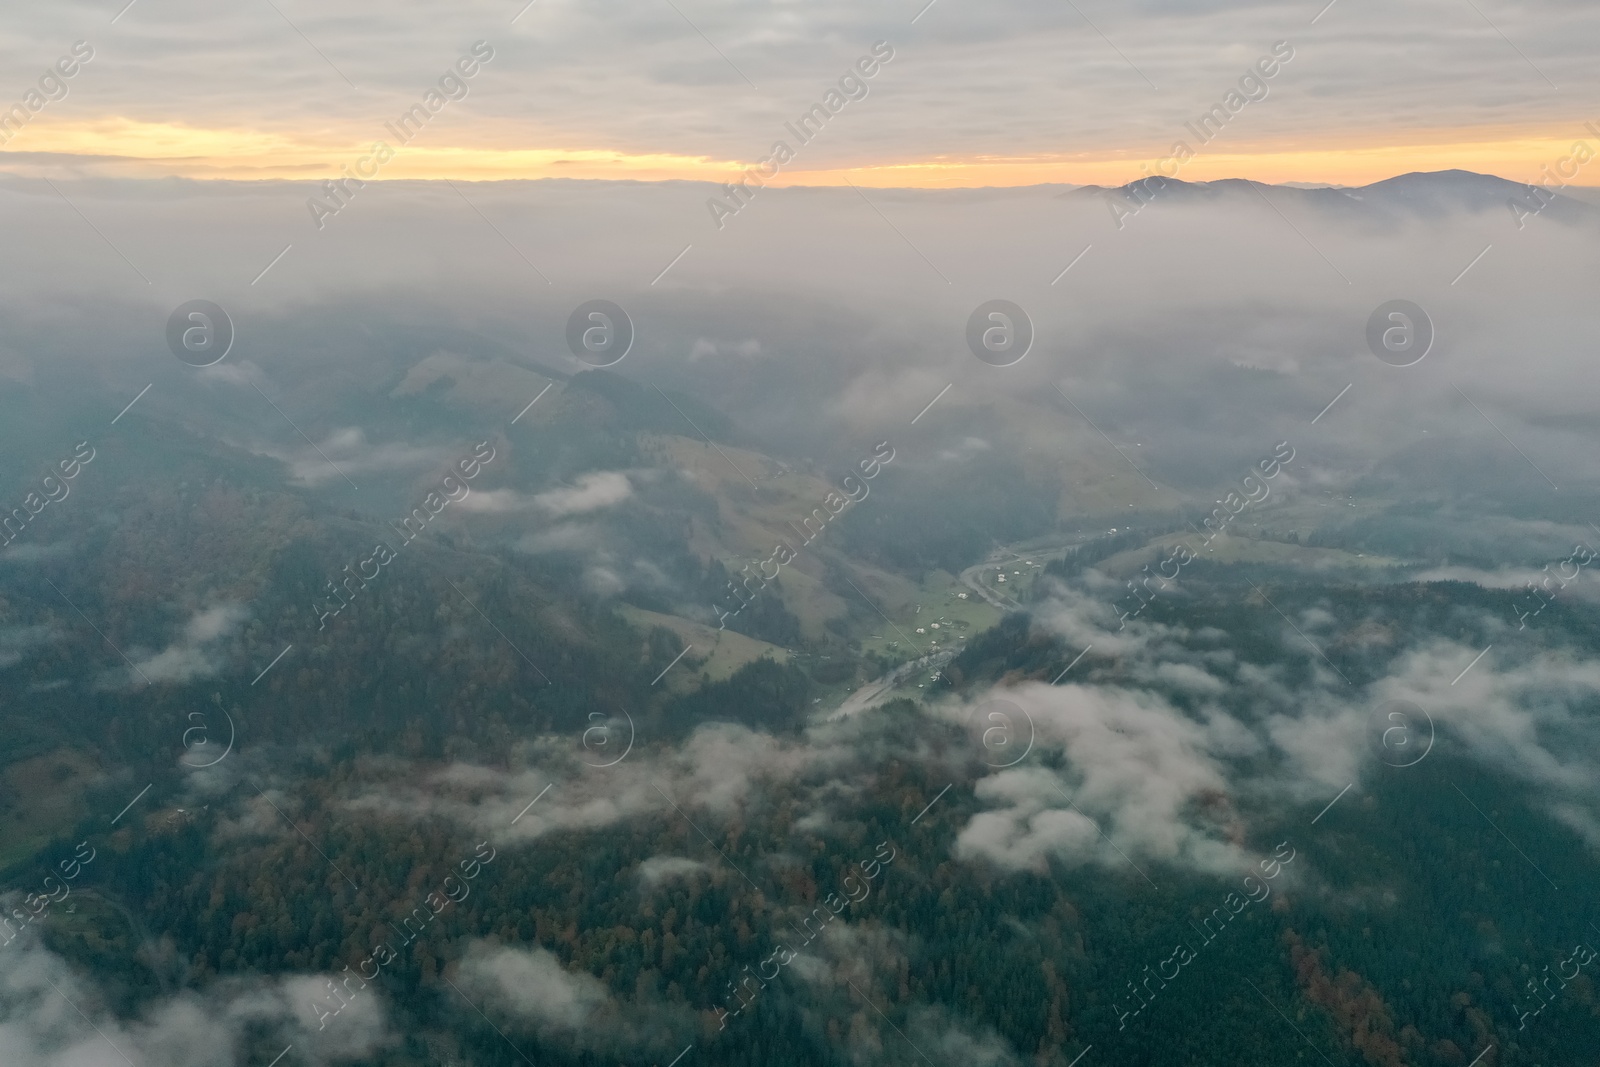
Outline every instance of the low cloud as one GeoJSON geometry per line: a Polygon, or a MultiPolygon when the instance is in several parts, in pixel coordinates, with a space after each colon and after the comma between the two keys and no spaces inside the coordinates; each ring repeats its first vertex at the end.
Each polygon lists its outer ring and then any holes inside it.
{"type": "Polygon", "coordinates": [[[744,809],[761,788],[793,780],[828,758],[845,759],[849,754],[831,747],[823,749],[720,722],[699,727],[678,749],[650,752],[635,748],[627,758],[603,768],[629,747],[630,724],[618,717],[601,747],[600,734],[587,733],[588,749],[576,738],[549,739],[531,755],[534,765],[516,772],[469,764],[452,764],[418,782],[403,776],[349,800],[353,808],[405,818],[443,816],[513,841],[530,841],[556,831],[597,831],[631,818],[673,813],[673,804],[726,817],[744,809]],[[517,819],[528,800],[551,785],[555,784],[537,805],[517,819]]]}
{"type": "Polygon", "coordinates": [[[493,947],[478,941],[469,948],[461,964],[463,984],[487,997],[504,1011],[532,1023],[541,1031],[573,1032],[584,1026],[598,1010],[611,1002],[605,987],[589,973],[564,970],[556,956],[542,948],[524,949],[493,947]]]}
{"type": "Polygon", "coordinates": [[[957,837],[955,853],[959,859],[985,859],[1003,868],[1044,870],[1046,856],[1088,856],[1098,844],[1099,832],[1094,822],[1080,813],[1061,807],[1066,795],[1060,780],[1051,772],[1037,768],[1006,770],[981,780],[974,791],[981,800],[1000,806],[973,816],[957,837]]]}
{"type": "Polygon", "coordinates": [[[448,351],[437,351],[413,365],[389,395],[394,398],[405,398],[433,392],[441,393],[457,406],[480,410],[496,411],[507,407],[507,397],[536,396],[545,381],[540,375],[505,360],[476,357],[448,351]]]}
{"type": "Polygon", "coordinates": [[[18,663],[32,650],[53,642],[56,638],[49,627],[39,625],[0,627],[0,669],[8,668],[18,663]]]}
{"type": "MultiPolygon", "coordinates": [[[[1432,716],[1438,744],[1537,790],[1550,814],[1600,844],[1600,739],[1586,710],[1600,697],[1600,665],[1552,651],[1516,663],[1491,654],[1455,681],[1480,650],[1442,639],[1394,653],[1385,676],[1358,689],[1306,654],[1299,662],[1243,660],[1225,632],[1132,620],[1119,631],[1114,613],[1091,593],[1068,588],[1039,605],[1039,625],[1065,633],[1069,647],[1096,646],[1093,654],[1057,685],[1032,681],[945,700],[924,710],[935,729],[907,728],[908,711],[878,710],[810,725],[799,737],[779,737],[729,724],[704,724],[678,746],[637,746],[620,764],[599,768],[627,746],[620,732],[603,752],[585,750],[575,737],[537,739],[516,753],[511,770],[457,763],[428,774],[388,774],[345,799],[346,805],[385,818],[441,817],[526,843],[555,832],[593,832],[637,820],[752,817],[762,805],[790,800],[806,808],[808,829],[839,819],[894,758],[948,775],[977,774],[972,789],[980,810],[966,817],[952,848],[956,859],[1012,870],[1042,870],[1059,863],[1123,871],[1164,867],[1225,876],[1252,864],[1258,829],[1289,805],[1321,805],[1346,786],[1390,771],[1380,760],[1375,712],[1388,699],[1412,700],[1432,716]],[[984,747],[983,704],[1004,699],[1020,709],[1007,757],[1033,744],[1027,761],[999,768],[996,751],[984,747]]],[[[664,854],[640,865],[644,885],[684,876],[729,877],[729,871],[664,854]]],[[[1308,618],[1332,639],[1339,638],[1340,620],[1308,618]]],[[[1283,623],[1284,649],[1302,639],[1283,623]]],[[[1356,634],[1371,620],[1343,627],[1356,634]]]]}
{"type": "MultiPolygon", "coordinates": [[[[1019,746],[1027,730],[1038,747],[1062,754],[1065,780],[1038,766],[1009,768],[978,781],[977,796],[998,806],[973,818],[958,836],[957,856],[983,858],[1010,869],[1043,869],[1050,858],[1117,866],[1131,854],[1222,875],[1248,862],[1238,843],[1242,826],[1234,809],[1228,769],[1222,758],[1234,744],[1226,723],[1219,729],[1189,717],[1156,694],[1118,688],[1033,683],[985,695],[1015,703],[1027,719],[1012,726],[1019,746]]],[[[966,718],[969,710],[958,706],[951,711],[966,718]]]]}
{"type": "Polygon", "coordinates": [[[1402,655],[1388,675],[1374,686],[1370,703],[1349,704],[1329,714],[1315,716],[1284,713],[1271,718],[1267,726],[1274,745],[1288,757],[1295,772],[1334,789],[1379,768],[1374,739],[1375,712],[1389,700],[1407,700],[1422,708],[1431,721],[1416,724],[1416,744],[1448,745],[1492,770],[1529,785],[1549,814],[1573,828],[1593,845],[1600,848],[1600,757],[1600,736],[1587,709],[1600,697],[1600,665],[1560,652],[1539,653],[1504,664],[1489,655],[1461,674],[1482,650],[1450,641],[1434,641],[1402,655]]]}
{"type": "MultiPolygon", "coordinates": [[[[398,820],[445,819],[512,845],[530,843],[549,834],[594,832],[637,820],[662,820],[686,832],[685,813],[703,827],[736,818],[754,818],[765,806],[793,800],[821,826],[856,800],[894,757],[938,766],[942,774],[967,757],[947,754],[950,735],[909,729],[905,716],[868,716],[816,724],[799,737],[778,736],[730,723],[705,723],[676,746],[630,741],[630,724],[620,715],[606,723],[592,723],[588,732],[536,738],[510,753],[514,769],[457,762],[425,772],[409,762],[375,768],[373,778],[344,797],[345,807],[366,817],[398,820]],[[530,800],[542,795],[537,804],[524,812],[530,800]]],[[[713,878],[737,877],[724,865],[713,863],[707,873],[713,878]]]]}
{"type": "Polygon", "coordinates": [[[488,514],[501,514],[521,512],[529,510],[535,506],[532,496],[510,489],[474,490],[456,505],[460,510],[488,514]]]}
{"type": "MultiPolygon", "coordinates": [[[[1412,726],[1412,744],[1439,746],[1530,788],[1549,814],[1600,846],[1600,735],[1588,710],[1600,699],[1600,665],[1562,650],[1537,651],[1516,657],[1437,637],[1396,652],[1383,677],[1359,689],[1312,659],[1309,678],[1295,681],[1285,665],[1241,662],[1224,635],[1133,619],[1120,629],[1093,592],[1058,584],[1037,617],[1074,647],[1090,645],[1116,659],[1116,685],[1094,685],[1079,667],[1080,685],[1029,684],[990,691],[945,712],[947,719],[968,714],[989,699],[1011,700],[1031,717],[1037,746],[1060,757],[1060,774],[1034,767],[1003,770],[978,783],[976,794],[993,807],[971,820],[958,839],[957,854],[1012,869],[1035,868],[1050,858],[1115,865],[1117,852],[1221,873],[1243,862],[1249,810],[1264,801],[1315,803],[1391,769],[1383,759],[1381,708],[1392,700],[1410,701],[1425,715],[1412,726]],[[1105,834],[1105,840],[1087,838],[1062,793],[1105,834]]],[[[1378,621],[1342,622],[1321,607],[1301,611],[1301,630],[1370,647],[1385,629],[1378,621]]],[[[1513,630],[1508,614],[1481,620],[1489,632],[1513,630]]],[[[1303,639],[1285,625],[1282,634],[1286,647],[1303,639]]],[[[1081,584],[1096,585],[1091,571],[1081,584]]]]}
{"type": "Polygon", "coordinates": [[[627,476],[620,472],[593,472],[582,475],[574,488],[562,487],[543,492],[534,497],[534,503],[546,512],[557,518],[590,512],[620,503],[632,495],[632,486],[627,476]]]}
{"type": "Polygon", "coordinates": [[[469,998],[482,1001],[489,1014],[507,1018],[547,1040],[607,1055],[628,1056],[672,1055],[668,1049],[679,1049],[693,1022],[689,1010],[648,999],[623,1003],[613,997],[601,981],[581,970],[565,967],[555,954],[541,947],[515,948],[477,940],[469,945],[459,965],[460,982],[469,998]]]}
{"type": "Polygon", "coordinates": [[[752,338],[736,343],[720,342],[700,337],[694,341],[688,356],[688,362],[692,364],[708,357],[737,357],[746,360],[761,357],[765,354],[760,340],[752,338]]]}
{"type": "Polygon", "coordinates": [[[516,550],[534,555],[565,552],[589,553],[601,543],[606,531],[586,522],[569,522],[558,524],[548,529],[525,534],[512,545],[516,550]]]}
{"type": "Polygon", "coordinates": [[[122,1018],[109,1008],[110,996],[89,979],[79,977],[62,958],[30,940],[7,947],[7,965],[0,973],[0,1063],[44,1067],[125,1067],[128,1062],[169,1067],[244,1067],[256,1061],[246,1037],[266,1030],[281,1047],[293,1045],[300,1062],[318,1067],[364,1059],[390,1040],[383,1005],[376,990],[366,989],[321,1031],[312,1004],[327,998],[326,976],[295,976],[273,979],[224,979],[202,994],[189,991],[152,1000],[137,1019],[122,1018]]]}
{"type": "Polygon", "coordinates": [[[64,559],[73,553],[73,545],[63,542],[43,544],[13,544],[6,547],[5,551],[0,552],[0,563],[24,566],[64,559]]]}
{"type": "Polygon", "coordinates": [[[206,608],[192,616],[179,639],[157,654],[137,662],[137,671],[151,682],[182,682],[215,674],[223,664],[216,645],[223,639],[232,635],[249,615],[243,605],[228,603],[206,608]]]}
{"type": "Polygon", "coordinates": [[[418,447],[400,442],[370,443],[361,428],[347,427],[333,431],[314,447],[292,453],[284,460],[290,465],[290,483],[307,488],[316,488],[364,473],[397,473],[416,472],[440,465],[452,458],[447,450],[437,447],[418,447]]]}
{"type": "Polygon", "coordinates": [[[1011,1067],[1022,1062],[1000,1034],[988,1026],[981,1025],[970,1030],[941,1005],[917,1005],[910,1012],[911,1029],[920,1034],[918,1044],[935,1063],[964,1067],[1011,1067]]]}
{"type": "Polygon", "coordinates": [[[666,881],[691,877],[710,870],[705,863],[679,856],[655,856],[639,864],[638,876],[646,885],[654,886],[666,881]]]}
{"type": "Polygon", "coordinates": [[[466,497],[460,504],[462,510],[492,514],[535,512],[556,519],[593,512],[622,502],[633,495],[633,487],[626,474],[613,472],[589,472],[579,477],[575,486],[562,486],[532,495],[511,489],[479,490],[466,497]]]}

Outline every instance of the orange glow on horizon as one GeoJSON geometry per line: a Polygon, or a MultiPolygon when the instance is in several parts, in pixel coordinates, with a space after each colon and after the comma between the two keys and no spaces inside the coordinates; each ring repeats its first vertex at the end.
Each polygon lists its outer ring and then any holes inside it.
{"type": "MultiPolygon", "coordinates": [[[[756,164],[701,156],[593,148],[524,148],[406,143],[379,129],[394,157],[379,165],[373,158],[374,141],[354,142],[332,131],[313,136],[245,128],[218,128],[106,118],[70,124],[48,123],[23,128],[0,153],[0,171],[25,174],[72,171],[107,176],[152,177],[178,176],[194,179],[323,179],[353,172],[370,179],[452,179],[471,181],[554,178],[729,181],[756,164]],[[47,159],[6,159],[7,152],[43,153],[47,159]]],[[[1163,165],[1166,175],[1193,182],[1242,177],[1270,183],[1309,182],[1361,185],[1403,173],[1459,168],[1521,181],[1538,181],[1543,167],[1569,156],[1576,140],[1589,137],[1600,156],[1600,132],[1567,128],[1538,131],[1450,131],[1380,144],[1262,142],[1214,149],[1190,141],[1196,155],[1174,168],[1175,161],[1163,165]]],[[[766,183],[777,186],[842,186],[848,183],[875,188],[1013,187],[1047,183],[1119,185],[1142,178],[1165,153],[1115,152],[908,160],[808,170],[802,146],[795,161],[766,183]]],[[[1580,169],[1570,184],[1593,184],[1580,169]]]]}

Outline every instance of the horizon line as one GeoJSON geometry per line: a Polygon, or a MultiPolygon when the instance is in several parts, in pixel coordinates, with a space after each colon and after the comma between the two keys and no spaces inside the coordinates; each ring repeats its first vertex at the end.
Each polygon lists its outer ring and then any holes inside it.
{"type": "MultiPolygon", "coordinates": [[[[1457,167],[1434,170],[1406,170],[1357,184],[1331,181],[1292,179],[1273,181],[1237,174],[1201,179],[1154,175],[1113,186],[1095,182],[1043,181],[1006,184],[940,185],[879,185],[845,180],[816,182],[795,181],[771,182],[759,188],[803,190],[842,190],[854,184],[881,191],[948,192],[1021,191],[1031,189],[1051,188],[1069,191],[1102,189],[1108,191],[1128,189],[1153,179],[1184,186],[1203,186],[1231,182],[1243,182],[1277,188],[1358,190],[1407,177],[1457,174],[1490,179],[1530,188],[1538,186],[1490,172],[1457,167]]],[[[0,181],[13,182],[67,181],[156,184],[177,183],[276,185],[307,184],[320,187],[327,179],[320,177],[265,176],[261,177],[215,176],[189,174],[56,174],[49,176],[0,168],[0,181]]],[[[525,176],[399,176],[362,179],[363,183],[399,184],[406,183],[429,184],[467,183],[475,185],[554,182],[633,184],[648,185],[697,184],[720,188],[723,183],[715,179],[698,177],[570,176],[549,174],[525,176]]],[[[1600,191],[1600,186],[1569,182],[1554,189],[1556,193],[1572,189],[1600,191]]],[[[829,173],[849,174],[848,170],[829,173]]]]}
{"type": "Polygon", "coordinates": [[[1144,141],[1102,146],[1027,146],[1005,153],[849,158],[863,149],[840,145],[826,151],[776,140],[768,157],[745,159],[704,147],[539,145],[497,136],[486,141],[460,130],[454,143],[398,135],[388,124],[354,136],[346,131],[305,132],[247,127],[196,127],[179,123],[107,117],[73,124],[29,126],[1,141],[0,172],[21,176],[175,178],[197,181],[331,181],[357,188],[369,181],[418,180],[465,181],[567,179],[639,182],[700,181],[757,187],[858,187],[886,189],[995,189],[1046,186],[1119,188],[1152,176],[1194,183],[1236,178],[1271,185],[1295,184],[1355,188],[1406,174],[1458,170],[1490,176],[1521,175],[1527,183],[1552,188],[1576,184],[1600,150],[1600,127],[1593,123],[1556,130],[1431,130],[1375,141],[1345,137],[1320,138],[1313,142],[1271,140],[1175,142],[1164,148],[1144,141]]]}

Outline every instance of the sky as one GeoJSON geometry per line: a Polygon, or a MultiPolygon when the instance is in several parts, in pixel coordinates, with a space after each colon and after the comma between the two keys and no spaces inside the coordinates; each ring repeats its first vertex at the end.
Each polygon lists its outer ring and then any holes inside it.
{"type": "MultiPolygon", "coordinates": [[[[23,175],[258,179],[363,177],[477,180],[544,177],[729,180],[787,146],[770,183],[891,187],[1015,186],[1048,183],[1121,185],[1153,169],[1183,179],[1362,184],[1410,171],[1459,168],[1536,182],[1583,138],[1600,148],[1600,83],[1586,45],[1600,35],[1600,7],[1575,0],[1517,3],[1500,0],[1255,0],[897,0],[893,2],[674,0],[469,0],[443,5],[251,0],[224,5],[178,0],[101,0],[13,6],[0,22],[0,110],[17,106],[0,148],[0,170],[23,175]],[[828,110],[823,132],[801,139],[790,127],[816,104],[828,110]],[[419,132],[394,126],[414,104],[428,120],[419,132]],[[1223,128],[1196,129],[1214,107],[1223,128]]],[[[1563,182],[1594,186],[1585,166],[1564,164],[1563,182]]]]}

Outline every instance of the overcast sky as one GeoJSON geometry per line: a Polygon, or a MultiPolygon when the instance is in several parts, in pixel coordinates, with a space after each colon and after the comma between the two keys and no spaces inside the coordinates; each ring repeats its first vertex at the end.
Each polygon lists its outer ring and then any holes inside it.
{"type": "MultiPolygon", "coordinates": [[[[1575,0],[1414,0],[1405,4],[1355,0],[1057,0],[896,0],[892,2],[677,0],[487,0],[399,5],[360,0],[242,0],[224,5],[183,0],[78,0],[46,5],[11,4],[0,19],[0,107],[21,104],[30,121],[4,145],[0,167],[27,173],[181,174],[198,177],[325,177],[356,163],[377,139],[397,150],[380,177],[619,177],[720,179],[767,156],[779,138],[796,151],[781,180],[811,184],[946,185],[1128,182],[1182,141],[1196,152],[1179,177],[1359,183],[1413,170],[1461,167],[1528,181],[1563,157],[1600,115],[1590,44],[1600,38],[1600,7],[1575,0]],[[824,96],[880,40],[894,53],[866,84],[867,96],[845,103],[821,137],[804,146],[784,128],[824,96]],[[408,145],[385,130],[479,40],[494,54],[408,145]],[[1224,99],[1277,41],[1294,53],[1206,145],[1184,126],[1224,99]],[[94,56],[34,114],[26,94],[81,39],[94,56]]],[[[1595,185],[1584,167],[1570,181],[1595,185]]]]}

